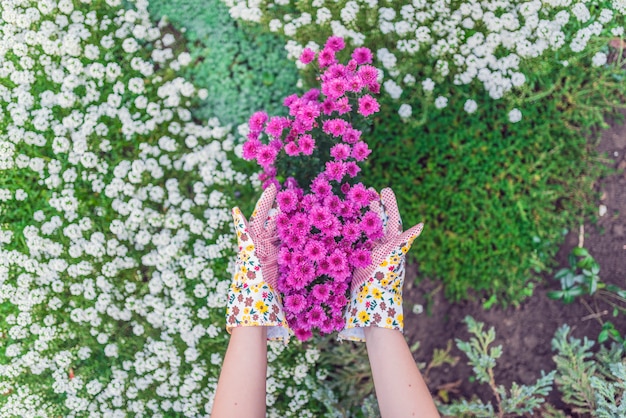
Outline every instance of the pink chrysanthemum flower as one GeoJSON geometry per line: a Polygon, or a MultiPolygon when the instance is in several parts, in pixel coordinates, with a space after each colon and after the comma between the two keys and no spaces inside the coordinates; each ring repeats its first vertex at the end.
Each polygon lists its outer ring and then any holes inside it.
{"type": "Polygon", "coordinates": [[[361,132],[361,131],[351,128],[347,128],[349,129],[346,129],[342,137],[343,141],[350,144],[354,144],[360,140],[361,132]]]}
{"type": "Polygon", "coordinates": [[[280,137],[284,128],[284,123],[282,117],[271,117],[265,128],[265,132],[270,135],[276,138],[280,137]]]}
{"type": "Polygon", "coordinates": [[[301,234],[307,234],[310,228],[310,223],[306,214],[302,213],[297,213],[291,218],[291,222],[290,227],[292,231],[297,231],[301,234]]]}
{"type": "Polygon", "coordinates": [[[296,314],[302,312],[306,307],[306,298],[299,294],[294,294],[286,297],[285,300],[285,308],[292,313],[296,314]]]}
{"type": "Polygon", "coordinates": [[[366,85],[377,82],[378,75],[378,71],[375,66],[365,65],[360,67],[357,71],[358,76],[361,77],[363,84],[366,85]]]}
{"type": "Polygon", "coordinates": [[[373,55],[370,49],[365,47],[359,47],[354,50],[352,54],[352,58],[356,61],[356,63],[360,65],[365,64],[371,64],[373,59],[373,55]]]}
{"type": "Polygon", "coordinates": [[[259,149],[262,145],[261,141],[255,140],[249,140],[244,143],[243,148],[243,158],[247,160],[252,160],[256,158],[257,158],[258,153],[259,149]]]}
{"type": "Polygon", "coordinates": [[[322,75],[322,80],[325,81],[338,78],[344,78],[348,73],[346,66],[341,64],[337,63],[329,66],[326,70],[322,75]]]}
{"type": "Polygon", "coordinates": [[[333,180],[338,182],[342,182],[341,181],[346,173],[346,169],[344,163],[339,161],[330,161],[326,163],[326,168],[325,175],[328,180],[333,180]]]}
{"type": "Polygon", "coordinates": [[[296,337],[301,341],[305,341],[309,340],[312,336],[312,333],[310,329],[300,328],[294,328],[293,330],[296,337]]]}
{"type": "Polygon", "coordinates": [[[353,146],[352,151],[352,156],[355,160],[360,161],[364,160],[371,152],[371,151],[368,146],[365,142],[360,141],[353,146]]]}
{"type": "Polygon", "coordinates": [[[342,136],[347,128],[348,123],[342,119],[332,119],[324,121],[323,130],[326,134],[330,134],[336,137],[342,136]]]}
{"type": "Polygon", "coordinates": [[[341,229],[341,222],[334,216],[332,216],[327,224],[321,228],[321,233],[327,236],[332,237],[336,237],[340,235],[341,229]]]}
{"type": "Polygon", "coordinates": [[[297,145],[293,142],[289,142],[289,143],[285,145],[285,151],[288,156],[296,156],[300,154],[300,151],[297,145]]]}
{"type": "Polygon", "coordinates": [[[341,97],[336,101],[335,106],[334,105],[336,111],[341,115],[345,114],[351,111],[353,109],[352,108],[349,103],[349,99],[346,97],[341,97]]]}
{"type": "Polygon", "coordinates": [[[341,200],[338,196],[334,195],[329,195],[324,198],[323,204],[334,214],[338,213],[341,210],[342,204],[341,200]]]}
{"type": "Polygon", "coordinates": [[[348,193],[347,196],[350,200],[358,205],[358,207],[362,207],[366,206],[370,203],[369,198],[369,194],[365,186],[361,183],[357,183],[359,184],[354,185],[348,193]]]}
{"type": "Polygon", "coordinates": [[[325,44],[325,48],[328,48],[335,52],[342,51],[345,47],[345,41],[340,37],[336,36],[332,36],[327,39],[327,40],[325,44]]]}
{"type": "Polygon", "coordinates": [[[323,84],[322,89],[322,93],[328,97],[332,99],[336,99],[344,95],[345,92],[349,86],[345,80],[341,78],[336,78],[329,81],[323,84]]]}
{"type": "Polygon", "coordinates": [[[339,143],[332,147],[330,151],[331,156],[338,160],[344,160],[346,159],[350,156],[351,152],[351,147],[348,145],[339,143]]]}
{"type": "Polygon", "coordinates": [[[279,251],[278,260],[279,264],[284,265],[288,265],[292,263],[294,253],[289,249],[285,247],[281,247],[279,251]]]}
{"type": "Polygon", "coordinates": [[[335,109],[335,103],[336,102],[331,99],[327,99],[322,103],[321,108],[322,110],[325,115],[330,115],[335,109]]]}
{"type": "Polygon", "coordinates": [[[352,92],[360,92],[364,86],[362,78],[357,75],[357,76],[350,77],[346,84],[346,90],[348,90],[352,92]]]}
{"type": "Polygon", "coordinates": [[[267,121],[268,117],[267,113],[266,113],[262,111],[258,111],[260,112],[256,112],[250,117],[249,122],[249,127],[251,131],[258,132],[262,131],[265,123],[267,121]]]}
{"type": "Polygon", "coordinates": [[[305,256],[314,261],[318,261],[325,257],[326,257],[327,253],[325,248],[319,241],[310,240],[306,245],[304,251],[305,256]]]}
{"type": "Polygon", "coordinates": [[[320,197],[324,197],[330,194],[332,190],[332,188],[329,183],[324,177],[319,176],[311,183],[311,191],[320,197]]]}
{"type": "Polygon", "coordinates": [[[311,135],[306,134],[299,137],[298,142],[298,146],[301,152],[305,155],[311,155],[315,147],[315,141],[312,137],[311,135]]]}
{"type": "Polygon", "coordinates": [[[305,48],[301,54],[300,57],[300,61],[304,64],[308,64],[314,60],[315,58],[315,52],[311,49],[309,48],[305,48]]]}
{"type": "Polygon", "coordinates": [[[371,252],[361,249],[353,251],[349,260],[352,265],[357,268],[364,268],[371,264],[372,260],[371,259],[371,252]]]}
{"type": "Polygon", "coordinates": [[[369,95],[358,98],[359,107],[358,112],[366,117],[370,115],[379,111],[379,105],[375,98],[369,95]]]}
{"type": "Polygon", "coordinates": [[[357,241],[361,236],[362,231],[357,224],[353,222],[350,222],[343,225],[342,232],[343,239],[348,242],[352,243],[357,241]]]}
{"type": "Polygon", "coordinates": [[[328,258],[328,260],[330,267],[333,271],[338,272],[345,270],[347,263],[347,259],[344,253],[340,250],[337,249],[332,252],[328,258]]]}
{"type": "Polygon", "coordinates": [[[319,306],[313,306],[307,314],[307,319],[308,323],[312,326],[317,327],[321,326],[327,317],[323,309],[319,306]]]}
{"type": "Polygon", "coordinates": [[[263,145],[259,147],[257,154],[257,160],[259,164],[264,167],[270,166],[275,161],[278,151],[273,147],[269,145],[263,145]]]}
{"type": "Polygon", "coordinates": [[[356,177],[361,170],[361,169],[356,163],[351,161],[352,162],[347,162],[345,165],[346,169],[346,173],[352,178],[356,177]]]}
{"type": "Polygon", "coordinates": [[[327,225],[330,221],[332,215],[328,209],[322,206],[318,205],[312,208],[310,212],[311,220],[311,224],[317,228],[320,229],[327,225]]]}
{"type": "Polygon", "coordinates": [[[308,91],[302,95],[302,99],[306,102],[317,102],[318,99],[320,95],[320,90],[315,88],[313,88],[308,91]]]}
{"type": "Polygon", "coordinates": [[[375,94],[379,94],[380,92],[380,84],[377,82],[372,82],[367,85],[368,90],[372,93],[375,94]]]}
{"type": "Polygon", "coordinates": [[[297,94],[293,94],[288,96],[283,100],[283,105],[286,107],[290,107],[295,101],[299,100],[298,96],[297,94]]]}
{"type": "Polygon", "coordinates": [[[330,295],[330,287],[326,284],[318,284],[314,286],[311,292],[312,296],[319,302],[326,302],[328,299],[330,295]]]}
{"type": "Polygon", "coordinates": [[[296,209],[298,201],[298,197],[296,193],[292,190],[289,189],[279,192],[276,197],[276,200],[282,213],[288,213],[296,209]]]}
{"type": "Polygon", "coordinates": [[[319,53],[318,58],[319,67],[322,68],[326,67],[336,62],[335,53],[336,52],[331,49],[327,48],[325,48],[319,53]]]}
{"type": "Polygon", "coordinates": [[[363,232],[371,239],[375,239],[379,238],[382,234],[382,222],[378,214],[372,211],[368,211],[363,217],[360,225],[363,232]]]}

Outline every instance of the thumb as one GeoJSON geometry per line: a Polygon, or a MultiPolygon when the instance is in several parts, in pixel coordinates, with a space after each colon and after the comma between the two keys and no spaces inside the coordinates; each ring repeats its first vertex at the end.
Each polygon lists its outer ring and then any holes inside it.
{"type": "Polygon", "coordinates": [[[423,223],[419,223],[401,234],[398,239],[398,244],[404,246],[408,246],[407,251],[412,246],[413,242],[421,233],[424,225],[423,223]]]}

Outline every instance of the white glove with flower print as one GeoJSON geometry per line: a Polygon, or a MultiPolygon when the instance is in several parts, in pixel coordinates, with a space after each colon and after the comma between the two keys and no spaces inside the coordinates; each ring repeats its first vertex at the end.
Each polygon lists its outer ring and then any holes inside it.
{"type": "Polygon", "coordinates": [[[289,328],[284,315],[282,302],[276,288],[278,273],[277,257],[278,253],[278,238],[276,232],[275,216],[270,213],[277,193],[275,186],[271,184],[263,193],[257,204],[249,223],[237,206],[232,211],[238,242],[239,251],[236,263],[236,271],[229,290],[226,317],[226,329],[230,333],[234,327],[245,326],[261,326],[268,327],[268,340],[283,339],[286,344],[289,338],[289,328]]]}
{"type": "Polygon", "coordinates": [[[404,232],[394,193],[390,188],[386,188],[381,191],[382,208],[379,202],[373,202],[370,207],[379,213],[382,219],[385,233],[384,237],[378,241],[372,251],[372,262],[368,267],[355,269],[351,287],[351,298],[345,314],[345,327],[339,334],[339,339],[346,339],[356,341],[365,341],[364,327],[375,326],[403,331],[402,289],[405,275],[405,255],[409,250],[415,238],[419,236],[423,227],[421,223],[404,232]]]}

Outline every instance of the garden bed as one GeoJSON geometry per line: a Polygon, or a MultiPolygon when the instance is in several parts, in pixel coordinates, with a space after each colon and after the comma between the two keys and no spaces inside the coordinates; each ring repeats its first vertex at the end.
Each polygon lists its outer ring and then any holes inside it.
{"type": "MultiPolygon", "coordinates": [[[[497,338],[494,344],[503,346],[503,353],[495,368],[495,382],[509,388],[513,382],[530,385],[541,376],[541,371],[548,372],[555,368],[551,343],[557,329],[564,324],[570,324],[574,337],[595,340],[602,329],[601,321],[610,319],[618,330],[626,330],[626,317],[622,315],[612,319],[610,306],[592,297],[577,299],[570,304],[548,298],[546,292],[559,288],[559,282],[546,273],[543,282],[535,288],[533,296],[516,307],[484,309],[485,300],[473,300],[451,303],[445,299],[437,282],[426,280],[415,286],[408,279],[405,292],[407,336],[410,343],[421,343],[415,354],[416,361],[427,363],[431,361],[434,349],[444,349],[448,341],[456,339],[467,340],[469,335],[463,319],[468,315],[495,329],[497,338]],[[423,306],[425,311],[417,315],[409,312],[415,304],[423,306]]],[[[601,195],[597,205],[605,205],[608,211],[594,223],[586,222],[584,229],[584,243],[601,267],[600,276],[603,282],[624,288],[626,281],[626,150],[626,125],[613,121],[610,128],[604,131],[597,149],[600,155],[607,155],[605,163],[617,171],[600,180],[596,186],[601,195]]],[[[467,363],[467,358],[454,344],[450,355],[460,358],[454,367],[448,364],[429,370],[427,377],[429,386],[433,393],[445,396],[447,391],[452,398],[470,398],[477,395],[484,401],[493,401],[494,395],[488,385],[479,385],[471,381],[472,369],[467,363]]],[[[557,256],[559,267],[566,267],[571,249],[579,244],[579,231],[572,231],[567,234],[557,256]]],[[[561,400],[562,395],[555,388],[546,400],[556,407],[571,412],[561,400]]],[[[417,266],[413,264],[407,276],[415,278],[417,266]]],[[[419,252],[419,243],[414,251],[419,252]]]]}

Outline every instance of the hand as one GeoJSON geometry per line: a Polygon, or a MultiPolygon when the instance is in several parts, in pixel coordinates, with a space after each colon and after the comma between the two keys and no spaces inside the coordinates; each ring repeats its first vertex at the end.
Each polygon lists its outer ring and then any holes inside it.
{"type": "Polygon", "coordinates": [[[370,207],[379,213],[382,219],[385,232],[383,238],[376,243],[372,251],[372,262],[368,267],[355,269],[351,287],[351,298],[345,316],[346,321],[344,330],[340,331],[339,338],[365,342],[364,327],[375,326],[403,331],[402,289],[405,275],[405,255],[409,250],[415,238],[419,236],[423,227],[421,223],[403,232],[402,223],[394,193],[390,188],[386,188],[381,191],[381,198],[382,208],[379,202],[373,202],[370,207]]]}
{"type": "Polygon", "coordinates": [[[257,204],[249,223],[237,206],[232,211],[238,242],[239,251],[236,264],[236,271],[229,291],[226,318],[227,322],[226,329],[230,333],[234,327],[245,326],[261,326],[268,327],[267,339],[283,339],[287,343],[289,336],[289,329],[284,315],[282,302],[278,294],[275,290],[278,276],[277,256],[279,243],[276,231],[275,217],[271,212],[277,210],[272,208],[277,192],[275,186],[271,185],[263,193],[257,204]]]}

